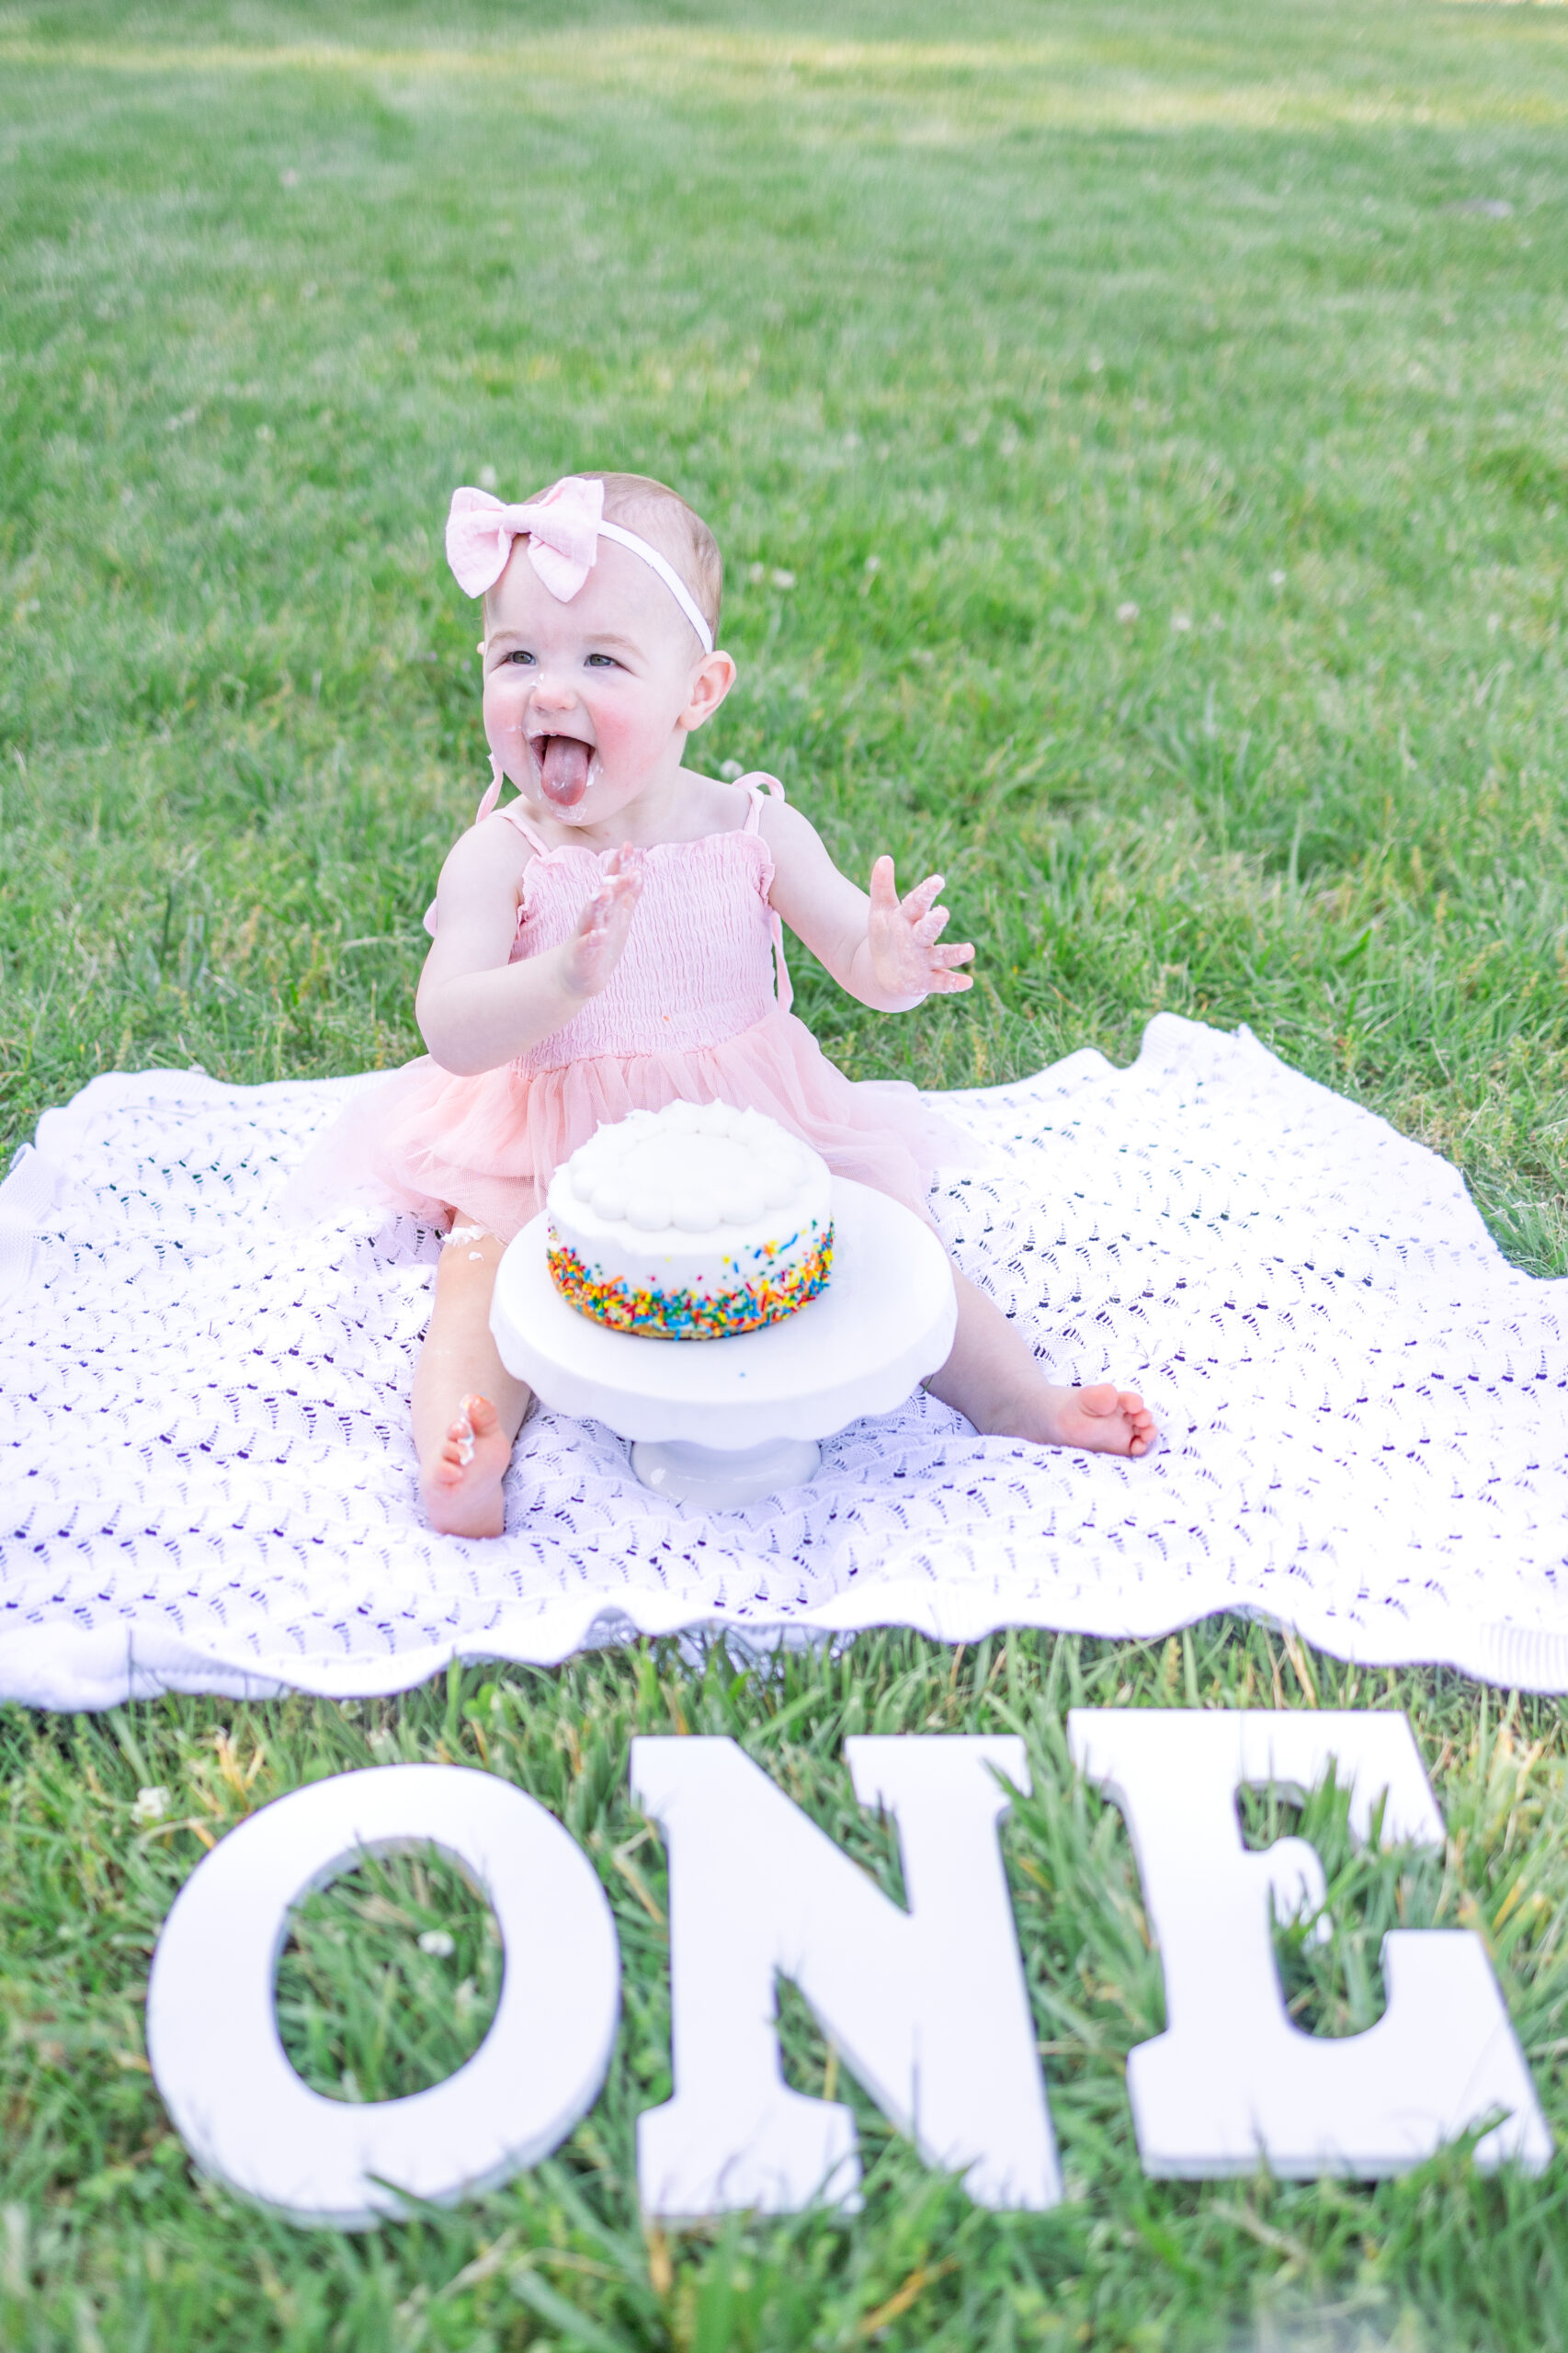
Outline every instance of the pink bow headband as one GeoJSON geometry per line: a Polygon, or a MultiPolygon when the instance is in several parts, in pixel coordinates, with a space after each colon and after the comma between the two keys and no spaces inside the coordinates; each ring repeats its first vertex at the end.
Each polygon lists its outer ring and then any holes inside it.
{"type": "Polygon", "coordinates": [[[662,578],[696,632],[706,654],[713,651],[712,631],[683,580],[664,555],[641,537],[602,517],[605,484],[597,479],[568,476],[558,482],[540,499],[524,505],[507,505],[485,491],[463,486],[453,493],[446,530],[447,559],[460,585],[472,597],[483,595],[502,575],[516,539],[527,537],[529,562],[548,592],[561,602],[570,601],[581,589],[597,560],[598,539],[608,539],[637,555],[662,578]]]}

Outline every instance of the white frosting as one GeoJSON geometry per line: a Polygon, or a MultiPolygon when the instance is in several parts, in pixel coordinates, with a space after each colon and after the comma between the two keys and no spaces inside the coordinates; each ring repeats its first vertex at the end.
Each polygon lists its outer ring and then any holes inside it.
{"type": "Polygon", "coordinates": [[[763,1114],[719,1104],[699,1107],[682,1101],[658,1113],[635,1112],[613,1127],[603,1129],[566,1162],[562,1190],[608,1223],[625,1222],[641,1232],[709,1233],[726,1226],[752,1226],[768,1211],[782,1212],[798,1199],[816,1156],[763,1114]]]}

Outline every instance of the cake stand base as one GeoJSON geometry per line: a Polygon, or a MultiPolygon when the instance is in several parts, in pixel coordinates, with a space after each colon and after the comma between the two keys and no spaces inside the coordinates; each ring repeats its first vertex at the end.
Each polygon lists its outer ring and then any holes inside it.
{"type": "Polygon", "coordinates": [[[631,1445],[631,1467],[643,1484],[677,1501],[709,1508],[736,1508],[812,1480],[820,1463],[820,1449],[815,1441],[779,1438],[741,1449],[719,1449],[683,1440],[638,1440],[631,1445]]]}

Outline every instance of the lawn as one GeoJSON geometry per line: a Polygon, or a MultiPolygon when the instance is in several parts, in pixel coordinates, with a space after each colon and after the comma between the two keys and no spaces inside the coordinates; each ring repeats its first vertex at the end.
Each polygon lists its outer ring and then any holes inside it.
{"type": "MultiPolygon", "coordinates": [[[[417,1050],[411,1003],[433,874],[483,786],[472,616],[439,557],[449,490],[486,470],[518,492],[587,462],[671,478],[713,522],[730,567],[724,632],[742,674],[703,754],[775,768],[852,869],[881,848],[944,872],[982,983],[903,1024],[864,1014],[797,954],[801,1010],[850,1071],[951,1085],[1014,1077],[1088,1042],[1125,1061],[1156,1009],[1234,1026],[1457,1159],[1509,1254],[1539,1274],[1568,1271],[1564,562],[1568,550],[1568,17],[1554,7],[1015,0],[553,5],[94,6],[0,8],[0,1143],[102,1069],[195,1064],[241,1082],[394,1063],[417,1050]]],[[[1452,1834],[1442,1861],[1356,1857],[1321,1823],[1339,1932],[1321,1949],[1281,1931],[1281,1966],[1303,2023],[1346,2032],[1377,2015],[1382,1927],[1443,1921],[1485,1933],[1551,2120],[1568,2133],[1568,1714],[1434,1672],[1358,1675],[1258,1629],[1219,1620],[1151,1649],[1014,1635],[958,1654],[896,1635],[767,1670],[647,1648],[541,1674],[474,1668],[397,1703],[167,1701],[77,1720],[0,1711],[0,2333],[7,2349],[798,2347],[1568,2347],[1568,2159],[1538,2182],[1478,2178],[1460,2152],[1387,2186],[1153,2185],[1137,2169],[1120,2063],[1162,2002],[1120,1818],[1072,1783],[1061,1725],[1072,1701],[1408,1707],[1452,1834]],[[139,2006],[158,1922],[205,1845],[252,1805],[329,1770],[393,1756],[457,1756],[517,1778],[590,1841],[627,1960],[625,2022],[608,2091],[556,2161],[457,2213],[333,2240],[253,2215],[193,2180],[144,2070],[139,2006]],[[632,2122],[668,2083],[663,1857],[625,1795],[631,1731],[731,1730],[884,1878],[886,1843],[854,1806],[837,1749],[846,1730],[1020,1729],[1036,1779],[1006,1846],[1071,2197],[1043,2219],[978,2213],[862,2110],[867,2211],[648,2239],[633,2199],[632,2122]]],[[[440,2077],[483,2034],[496,1962],[483,1908],[440,1867],[409,1860],[314,1898],[278,1979],[290,2048],[321,2087],[377,2097],[440,2077]]],[[[790,2072],[808,2089],[837,2061],[789,2003],[790,2072]]]]}

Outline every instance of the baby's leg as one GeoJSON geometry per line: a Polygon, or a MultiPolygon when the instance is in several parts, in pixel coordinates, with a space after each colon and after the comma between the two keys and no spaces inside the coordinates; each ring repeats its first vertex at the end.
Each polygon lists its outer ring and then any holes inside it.
{"type": "Polygon", "coordinates": [[[516,1436],[530,1399],[528,1386],[505,1370],[489,1328],[489,1309],[503,1245],[497,1236],[459,1211],[437,1264],[434,1308],[413,1387],[414,1434],[420,1464],[422,1498],[430,1525],[439,1531],[472,1537],[500,1535],[505,1526],[502,1483],[516,1436]]]}
{"type": "Polygon", "coordinates": [[[926,1383],[928,1390],[967,1417],[980,1433],[1023,1438],[1043,1444],[1140,1456],[1150,1449],[1156,1433],[1153,1418],[1138,1395],[1106,1382],[1071,1391],[1050,1382],[1042,1375],[1025,1337],[995,1304],[954,1268],[959,1312],[955,1343],[947,1362],[926,1383]]]}

